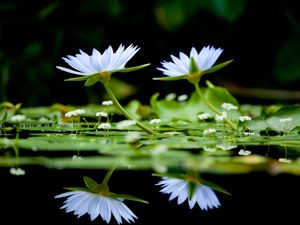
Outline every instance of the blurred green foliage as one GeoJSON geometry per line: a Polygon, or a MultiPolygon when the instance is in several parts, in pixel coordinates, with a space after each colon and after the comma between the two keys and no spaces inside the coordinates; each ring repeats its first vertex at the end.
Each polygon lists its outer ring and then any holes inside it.
{"type": "Polygon", "coordinates": [[[27,106],[45,105],[57,102],[76,104],[97,103],[104,90],[100,87],[85,88],[79,83],[69,83],[62,81],[69,76],[55,69],[55,65],[65,65],[61,57],[77,53],[79,49],[89,52],[96,48],[102,51],[110,44],[115,48],[121,43],[127,45],[132,43],[141,47],[140,53],[129,63],[136,65],[151,62],[152,66],[139,73],[123,76],[118,76],[119,82],[128,82],[137,87],[137,91],[127,93],[124,98],[130,94],[143,101],[149,101],[151,95],[158,91],[164,93],[170,92],[189,93],[189,84],[183,84],[179,90],[177,84],[167,84],[163,82],[152,81],[152,77],[159,75],[155,68],[159,66],[161,61],[168,59],[170,54],[177,54],[181,51],[187,52],[194,46],[199,49],[208,44],[224,48],[224,59],[232,58],[236,60],[230,67],[219,74],[209,77],[214,82],[220,84],[229,81],[241,86],[252,87],[285,89],[296,90],[300,81],[299,26],[300,19],[296,1],[271,0],[171,0],[167,1],[161,0],[146,1],[128,0],[100,0],[78,1],[58,0],[26,1],[13,0],[0,2],[0,101],[20,102],[27,106]]]}

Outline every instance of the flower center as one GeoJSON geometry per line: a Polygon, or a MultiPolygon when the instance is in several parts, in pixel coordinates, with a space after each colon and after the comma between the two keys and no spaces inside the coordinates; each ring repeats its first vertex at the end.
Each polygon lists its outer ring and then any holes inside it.
{"type": "Polygon", "coordinates": [[[105,72],[101,72],[97,74],[96,75],[97,79],[102,82],[105,83],[103,82],[108,82],[110,79],[112,73],[111,72],[107,72],[103,71],[105,72]]]}
{"type": "Polygon", "coordinates": [[[199,70],[198,71],[190,73],[187,75],[187,79],[190,83],[194,84],[199,82],[202,74],[202,72],[203,71],[199,70]]]}
{"type": "Polygon", "coordinates": [[[187,175],[186,180],[191,183],[196,184],[200,184],[199,178],[192,175],[187,175]]]}

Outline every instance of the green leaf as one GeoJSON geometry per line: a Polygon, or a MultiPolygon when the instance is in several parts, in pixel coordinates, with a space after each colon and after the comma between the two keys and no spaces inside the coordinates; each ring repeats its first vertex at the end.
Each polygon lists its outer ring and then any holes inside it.
{"type": "Polygon", "coordinates": [[[218,64],[214,66],[209,69],[203,71],[202,74],[212,73],[216,71],[221,69],[222,68],[226,66],[232,62],[234,61],[232,60],[228,60],[228,61],[218,64]]]}
{"type": "Polygon", "coordinates": [[[90,75],[83,75],[85,76],[76,77],[65,79],[65,81],[83,81],[87,80],[96,75],[97,74],[94,74],[90,75]]]}
{"type": "Polygon", "coordinates": [[[300,126],[300,106],[287,106],[283,107],[279,110],[272,116],[268,118],[267,118],[266,122],[270,127],[272,129],[276,131],[281,131],[286,132],[291,131],[297,127],[300,126]]]}
{"type": "Polygon", "coordinates": [[[77,191],[90,192],[90,189],[82,187],[64,187],[64,189],[72,191],[77,191]]]}
{"type": "Polygon", "coordinates": [[[163,77],[159,77],[153,78],[153,80],[168,81],[174,81],[178,80],[187,79],[187,75],[181,75],[177,76],[163,77]]]}
{"type": "Polygon", "coordinates": [[[155,173],[151,175],[158,177],[165,177],[179,179],[185,179],[186,175],[178,173],[179,174],[169,173],[161,173],[163,174],[157,173],[155,173]]]}
{"type": "MultiPolygon", "coordinates": [[[[237,100],[231,95],[227,89],[220,87],[215,86],[217,87],[211,88],[209,87],[205,89],[204,93],[204,97],[210,102],[217,108],[221,111],[226,111],[227,113],[227,117],[234,122],[237,123],[239,122],[239,118],[242,114],[237,110],[233,110],[227,111],[220,106],[224,103],[230,103],[234,105],[239,107],[239,104],[237,100]]],[[[203,108],[206,108],[205,112],[207,112],[211,114],[211,115],[215,115],[216,114],[203,103],[201,103],[203,108]]]]}
{"type": "Polygon", "coordinates": [[[230,193],[221,187],[214,183],[207,181],[206,181],[202,179],[201,178],[201,183],[204,185],[208,186],[215,190],[223,193],[228,195],[232,195],[230,193]]]}
{"type": "Polygon", "coordinates": [[[191,200],[197,188],[197,184],[190,182],[188,182],[188,199],[191,200]]]}
{"type": "Polygon", "coordinates": [[[266,122],[265,120],[251,120],[253,121],[249,121],[244,124],[245,127],[253,131],[258,131],[267,130],[267,129],[269,126],[266,122]]]}
{"type": "Polygon", "coordinates": [[[87,187],[87,188],[91,190],[96,188],[99,187],[99,184],[91,178],[86,176],[84,176],[84,181],[87,187]]]}
{"type": "Polygon", "coordinates": [[[195,73],[199,71],[199,68],[194,58],[192,57],[191,56],[189,67],[189,72],[191,73],[195,73]]]}
{"type": "Polygon", "coordinates": [[[126,199],[127,200],[139,202],[148,204],[148,202],[144,200],[137,197],[125,194],[117,194],[113,193],[112,195],[111,193],[111,197],[121,199],[119,198],[124,199],[126,199]]]}
{"type": "Polygon", "coordinates": [[[199,110],[199,105],[193,105],[189,104],[186,102],[178,102],[174,100],[168,100],[164,99],[160,100],[157,100],[158,96],[158,94],[155,95],[151,97],[151,105],[155,113],[161,118],[165,121],[188,120],[186,121],[197,121],[197,113],[195,113],[202,110],[200,108],[199,110]]]}
{"type": "Polygon", "coordinates": [[[119,72],[123,73],[135,71],[146,67],[150,65],[150,63],[146,64],[145,64],[133,67],[129,67],[122,69],[114,71],[112,71],[112,73],[119,72]]]}
{"type": "Polygon", "coordinates": [[[100,80],[93,76],[91,77],[87,80],[86,79],[85,86],[90,86],[98,82],[100,80]]]}

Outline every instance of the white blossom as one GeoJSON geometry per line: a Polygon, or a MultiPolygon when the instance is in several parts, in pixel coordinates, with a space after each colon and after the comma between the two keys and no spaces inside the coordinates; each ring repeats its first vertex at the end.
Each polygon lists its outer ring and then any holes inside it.
{"type": "Polygon", "coordinates": [[[102,101],[102,105],[105,106],[113,105],[113,101],[111,100],[104,100],[106,101],[102,101]]]}
{"type": "Polygon", "coordinates": [[[239,108],[237,106],[230,103],[229,103],[223,102],[225,103],[222,103],[221,107],[229,111],[232,110],[236,110],[239,108]]]}
{"type": "Polygon", "coordinates": [[[203,135],[208,135],[214,133],[216,133],[216,129],[212,128],[207,128],[209,129],[205,129],[203,132],[203,135]]]}
{"type": "Polygon", "coordinates": [[[149,122],[151,125],[156,124],[158,124],[162,122],[162,120],[158,118],[156,119],[149,120],[151,121],[149,122]]]}
{"type": "Polygon", "coordinates": [[[286,158],[279,158],[278,161],[284,163],[291,163],[291,160],[286,158]]]}
{"type": "Polygon", "coordinates": [[[77,110],[70,111],[66,113],[65,112],[65,117],[71,117],[81,115],[85,113],[85,110],[81,109],[77,109],[77,110]]]}
{"type": "Polygon", "coordinates": [[[16,168],[12,167],[11,169],[10,167],[10,174],[14,175],[19,176],[25,175],[25,171],[24,170],[20,168],[16,168]]]}
{"type": "Polygon", "coordinates": [[[85,214],[89,214],[91,221],[95,220],[99,216],[108,223],[111,221],[112,214],[116,220],[118,224],[122,224],[122,219],[126,220],[128,223],[133,222],[137,218],[135,214],[123,203],[123,199],[117,199],[107,196],[99,194],[95,194],[90,192],[80,191],[68,191],[70,192],[63,193],[59,195],[55,196],[55,198],[60,198],[67,197],[67,199],[64,203],[64,205],[60,208],[64,209],[68,213],[74,211],[74,215],[75,215],[79,218],[85,214]]]}
{"type": "Polygon", "coordinates": [[[221,115],[216,114],[215,116],[215,120],[218,122],[220,122],[223,121],[226,117],[227,119],[227,112],[221,112],[221,115]]]}
{"type": "Polygon", "coordinates": [[[121,44],[115,53],[110,45],[105,51],[102,55],[97,49],[93,49],[91,56],[79,49],[80,53],[73,56],[69,55],[65,58],[63,57],[64,61],[72,67],[73,69],[57,66],[56,68],[69,73],[83,76],[92,75],[97,73],[108,72],[113,72],[119,70],[124,69],[127,62],[136,54],[139,49],[138,47],[131,45],[125,49],[124,45],[121,44]]]}
{"type": "Polygon", "coordinates": [[[208,113],[202,113],[198,115],[198,118],[201,120],[205,120],[211,117],[212,116],[208,113]]]}
{"type": "Polygon", "coordinates": [[[176,94],[174,93],[169,93],[169,94],[165,96],[165,99],[169,101],[174,100],[176,98],[176,94]]]}
{"type": "Polygon", "coordinates": [[[196,189],[191,199],[189,199],[189,194],[188,183],[186,180],[175,178],[171,178],[163,177],[161,181],[156,184],[162,186],[162,188],[159,192],[166,194],[170,194],[169,201],[174,200],[172,199],[178,198],[177,201],[177,205],[181,204],[186,200],[188,200],[188,203],[191,210],[195,205],[197,203],[202,210],[206,210],[211,209],[215,207],[217,208],[221,205],[214,191],[208,186],[200,184],[196,184],[196,189]]]}
{"type": "Polygon", "coordinates": [[[250,121],[252,120],[252,118],[248,116],[240,116],[239,119],[241,122],[250,121]]]}
{"type": "Polygon", "coordinates": [[[246,156],[251,154],[251,151],[242,149],[240,150],[239,150],[238,154],[241,155],[246,156]]]}
{"type": "Polygon", "coordinates": [[[188,95],[184,94],[179,96],[178,95],[177,100],[180,102],[182,102],[187,100],[188,99],[188,95]]]}
{"type": "Polygon", "coordinates": [[[24,115],[15,115],[13,116],[9,119],[13,122],[20,122],[25,120],[28,118],[24,115]]]}
{"type": "Polygon", "coordinates": [[[196,49],[193,47],[190,52],[189,56],[181,52],[179,54],[179,58],[175,57],[176,56],[171,55],[171,58],[173,62],[168,62],[164,61],[161,63],[163,68],[156,68],[161,71],[162,71],[164,75],[171,76],[179,76],[189,74],[190,66],[191,59],[193,58],[197,64],[199,70],[203,71],[211,68],[221,54],[223,50],[223,49],[220,48],[216,49],[215,48],[210,46],[207,46],[202,48],[202,50],[198,53],[196,49]]]}
{"type": "Polygon", "coordinates": [[[96,117],[108,117],[108,114],[105,112],[96,112],[96,117]]]}
{"type": "Polygon", "coordinates": [[[100,129],[110,129],[111,128],[111,124],[109,123],[103,123],[99,124],[97,128],[100,129]]]}

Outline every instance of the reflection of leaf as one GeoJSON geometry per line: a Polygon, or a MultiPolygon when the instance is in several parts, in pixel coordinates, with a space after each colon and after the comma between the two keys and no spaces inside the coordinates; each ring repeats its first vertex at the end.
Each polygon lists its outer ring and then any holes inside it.
{"type": "Polygon", "coordinates": [[[300,80],[300,44],[299,40],[300,38],[300,34],[298,33],[290,36],[290,37],[282,47],[279,52],[277,58],[277,59],[274,70],[277,79],[281,82],[287,83],[300,80]]]}
{"type": "Polygon", "coordinates": [[[87,187],[87,188],[91,190],[96,188],[99,187],[98,183],[91,178],[86,176],[84,176],[84,181],[87,187]]]}

